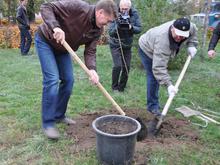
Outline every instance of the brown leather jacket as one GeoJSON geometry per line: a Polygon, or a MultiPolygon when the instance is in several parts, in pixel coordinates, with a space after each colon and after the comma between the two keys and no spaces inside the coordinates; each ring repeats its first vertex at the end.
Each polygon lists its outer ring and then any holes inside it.
{"type": "Polygon", "coordinates": [[[61,44],[57,44],[56,40],[53,37],[53,28],[57,27],[61,28],[65,33],[65,38],[67,42],[72,48],[75,52],[79,47],[81,45],[85,45],[84,56],[86,66],[90,69],[96,69],[96,50],[97,42],[103,30],[96,26],[95,15],[95,5],[90,5],[83,1],[79,0],[64,0],[62,1],[55,1],[50,3],[46,3],[41,6],[41,13],[44,23],[40,27],[39,31],[41,32],[48,43],[53,47],[55,51],[65,53],[63,52],[67,52],[61,44]]]}

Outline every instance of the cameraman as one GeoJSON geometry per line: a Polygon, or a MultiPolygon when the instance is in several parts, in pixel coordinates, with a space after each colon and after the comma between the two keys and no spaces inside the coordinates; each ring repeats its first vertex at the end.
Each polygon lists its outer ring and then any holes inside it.
{"type": "Polygon", "coordinates": [[[131,50],[133,39],[133,34],[137,34],[141,32],[141,24],[139,16],[137,10],[132,7],[131,6],[131,1],[129,0],[120,0],[119,7],[119,16],[117,20],[110,23],[109,28],[109,37],[110,35],[109,43],[113,61],[112,76],[112,90],[115,91],[123,92],[126,85],[128,79],[128,75],[130,68],[131,54],[131,50]]]}

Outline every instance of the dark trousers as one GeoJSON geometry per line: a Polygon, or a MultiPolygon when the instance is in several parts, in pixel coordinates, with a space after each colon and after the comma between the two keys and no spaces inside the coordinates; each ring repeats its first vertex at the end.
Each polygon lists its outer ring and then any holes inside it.
{"type": "Polygon", "coordinates": [[[146,72],[147,84],[147,110],[150,111],[158,110],[160,109],[159,100],[159,84],[155,77],[154,76],[152,69],[152,59],[148,57],[149,56],[145,54],[141,48],[139,48],[139,54],[143,65],[146,72]]]}
{"type": "Polygon", "coordinates": [[[110,45],[110,48],[112,56],[113,61],[112,76],[112,89],[115,90],[124,91],[125,88],[127,83],[129,70],[130,70],[131,54],[131,48],[123,49],[124,61],[123,58],[122,53],[120,48],[112,47],[110,45]],[[127,69],[126,71],[126,67],[127,65],[127,69]]]}
{"type": "Polygon", "coordinates": [[[20,47],[21,53],[22,55],[26,55],[29,51],[31,46],[32,38],[30,33],[28,29],[24,28],[19,28],[20,32],[20,37],[21,41],[20,42],[20,47]]]}

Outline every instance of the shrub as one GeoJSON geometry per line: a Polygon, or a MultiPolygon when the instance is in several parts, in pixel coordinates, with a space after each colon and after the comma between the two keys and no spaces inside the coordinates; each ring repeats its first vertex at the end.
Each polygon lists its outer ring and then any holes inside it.
{"type": "MultiPolygon", "coordinates": [[[[19,48],[20,44],[20,32],[18,26],[14,25],[7,25],[9,26],[4,26],[0,27],[0,48],[19,48]]],[[[36,31],[40,23],[42,23],[42,20],[37,20],[37,24],[31,24],[31,32],[32,38],[34,38],[34,34],[36,31]]],[[[106,29],[105,29],[103,34],[98,42],[99,45],[106,44],[107,42],[107,34],[106,29]]],[[[34,44],[34,42],[31,43],[34,44]]]]}
{"type": "MultiPolygon", "coordinates": [[[[17,26],[15,25],[7,25],[9,26],[4,26],[0,28],[0,48],[19,48],[20,44],[20,32],[17,26]]],[[[37,27],[38,26],[34,24],[32,25],[31,26],[31,34],[33,38],[34,35],[35,30],[36,32],[37,27]]]]}
{"type": "MultiPolygon", "coordinates": [[[[166,22],[177,18],[180,17],[177,13],[172,10],[176,9],[174,8],[175,4],[172,4],[165,0],[156,0],[158,1],[150,0],[140,0],[136,1],[133,1],[135,7],[138,11],[142,21],[142,30],[141,34],[137,35],[135,35],[134,40],[133,53],[134,51],[135,56],[133,56],[132,64],[135,65],[139,65],[140,67],[140,60],[138,56],[135,55],[139,52],[137,52],[138,44],[138,40],[141,35],[151,28],[162,24],[166,22]]],[[[182,55],[182,51],[181,51],[180,51],[177,57],[169,63],[169,69],[179,69],[184,64],[185,60],[185,55],[182,55]]],[[[183,51],[186,51],[185,48],[183,51]]]]}

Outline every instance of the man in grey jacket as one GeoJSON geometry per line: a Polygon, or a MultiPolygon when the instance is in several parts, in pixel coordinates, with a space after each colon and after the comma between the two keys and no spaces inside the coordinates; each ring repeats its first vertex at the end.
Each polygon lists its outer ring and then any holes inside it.
{"type": "Polygon", "coordinates": [[[159,86],[164,84],[167,88],[169,96],[177,94],[178,89],[175,89],[167,70],[169,60],[177,55],[184,42],[187,46],[188,54],[193,58],[197,51],[196,46],[198,45],[197,34],[197,30],[195,25],[191,23],[186,17],[167,22],[159,26],[153,28],[149,30],[139,38],[139,54],[144,67],[146,71],[147,79],[147,110],[157,116],[161,115],[159,101],[159,86]]]}

